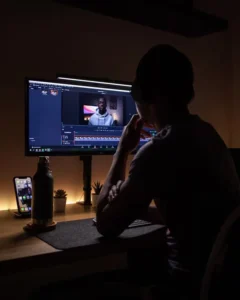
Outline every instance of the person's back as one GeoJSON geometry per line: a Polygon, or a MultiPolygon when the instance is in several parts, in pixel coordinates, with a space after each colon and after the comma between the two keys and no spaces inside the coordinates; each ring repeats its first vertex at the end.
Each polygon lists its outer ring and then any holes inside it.
{"type": "Polygon", "coordinates": [[[210,124],[203,121],[197,116],[190,115],[188,118],[167,128],[167,134],[162,136],[161,132],[153,139],[151,152],[153,173],[160,173],[161,182],[158,182],[158,176],[154,175],[155,197],[155,202],[164,218],[173,238],[178,242],[172,246],[174,247],[173,264],[176,268],[188,269],[201,278],[216,235],[227,216],[236,206],[240,204],[240,187],[234,164],[227,148],[221,138],[210,124]],[[162,181],[162,174],[165,174],[164,183],[159,187],[162,181]]]}
{"type": "Polygon", "coordinates": [[[132,87],[132,94],[139,115],[135,115],[124,130],[105,183],[100,195],[97,207],[97,227],[99,232],[105,236],[112,237],[119,235],[133,220],[142,216],[146,212],[151,200],[155,199],[158,209],[170,231],[169,242],[169,257],[171,278],[177,282],[185,282],[183,289],[186,293],[191,287],[190,278],[194,279],[194,286],[199,287],[206,263],[216,236],[228,214],[240,203],[240,189],[239,182],[233,162],[225,144],[221,138],[211,125],[197,117],[189,114],[188,105],[194,97],[194,76],[191,63],[185,55],[169,45],[158,45],[149,50],[140,61],[132,87]],[[145,125],[150,125],[157,130],[158,134],[154,137],[138,151],[132,162],[128,176],[125,180],[126,164],[128,156],[137,146],[141,136],[148,135],[144,129],[145,125]]]}

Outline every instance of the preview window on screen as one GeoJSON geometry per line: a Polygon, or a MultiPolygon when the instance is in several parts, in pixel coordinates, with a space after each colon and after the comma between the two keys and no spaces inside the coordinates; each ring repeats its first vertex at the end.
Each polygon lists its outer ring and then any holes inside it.
{"type": "MultiPolygon", "coordinates": [[[[39,155],[40,152],[62,153],[72,155],[82,153],[111,153],[115,151],[124,127],[136,111],[135,104],[130,94],[130,89],[122,86],[106,87],[105,85],[98,87],[84,83],[78,84],[68,84],[64,83],[32,80],[28,80],[27,110],[28,112],[27,119],[27,153],[31,155],[39,155]]],[[[140,147],[148,140],[140,140],[140,147]]]]}

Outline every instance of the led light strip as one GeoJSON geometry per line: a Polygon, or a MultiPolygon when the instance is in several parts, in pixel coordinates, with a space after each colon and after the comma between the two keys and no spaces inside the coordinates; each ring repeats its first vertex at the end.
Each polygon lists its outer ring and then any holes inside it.
{"type": "Polygon", "coordinates": [[[61,80],[72,81],[80,82],[91,83],[95,83],[108,85],[119,86],[127,87],[131,88],[132,86],[132,85],[117,83],[106,82],[100,81],[89,80],[81,79],[70,78],[64,77],[58,77],[57,79],[61,80]]]}

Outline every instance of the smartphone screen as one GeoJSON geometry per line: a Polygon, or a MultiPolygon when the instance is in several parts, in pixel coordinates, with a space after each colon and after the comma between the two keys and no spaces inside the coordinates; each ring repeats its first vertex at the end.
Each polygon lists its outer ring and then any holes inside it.
{"type": "Polygon", "coordinates": [[[24,177],[18,178],[16,177],[14,180],[16,191],[16,195],[19,209],[21,213],[31,213],[31,209],[32,193],[32,182],[30,177],[22,178],[24,177]]]}

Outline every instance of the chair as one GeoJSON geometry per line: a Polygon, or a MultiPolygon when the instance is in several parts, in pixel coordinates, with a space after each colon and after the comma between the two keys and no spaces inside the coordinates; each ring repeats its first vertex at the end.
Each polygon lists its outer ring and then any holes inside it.
{"type": "Polygon", "coordinates": [[[235,276],[240,273],[240,254],[239,250],[240,246],[240,237],[238,236],[240,232],[240,205],[232,212],[223,225],[217,237],[210,254],[201,286],[200,296],[200,300],[225,299],[231,300],[232,299],[240,299],[240,294],[238,290],[238,286],[240,283],[240,277],[235,276]]]}

